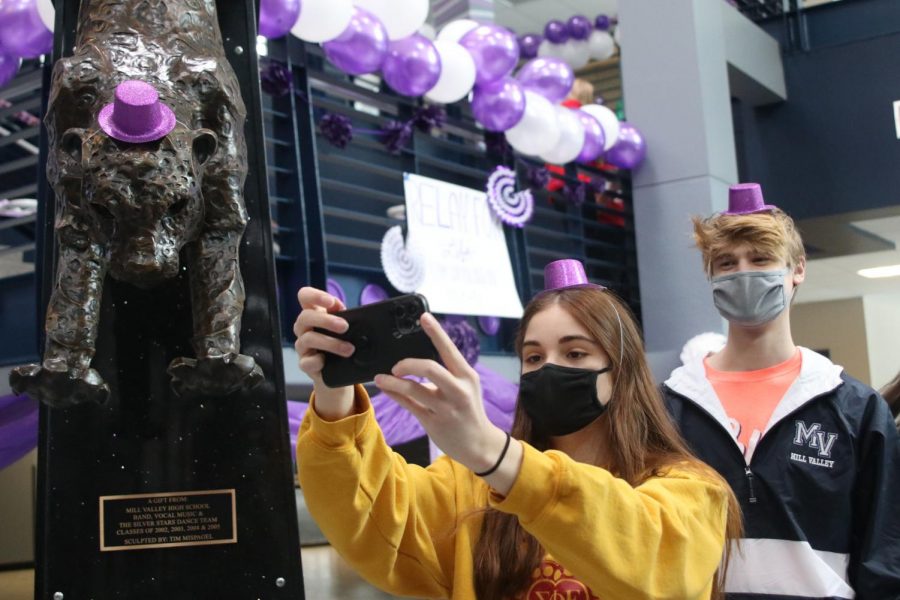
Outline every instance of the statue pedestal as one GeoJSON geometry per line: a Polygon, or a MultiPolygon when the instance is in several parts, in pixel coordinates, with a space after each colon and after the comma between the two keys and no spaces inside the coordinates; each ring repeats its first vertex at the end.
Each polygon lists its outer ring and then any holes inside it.
{"type": "MultiPolygon", "coordinates": [[[[246,296],[241,335],[241,352],[254,358],[265,374],[265,381],[252,390],[227,396],[179,397],[172,392],[167,368],[172,358],[194,355],[191,346],[191,303],[186,274],[147,291],[106,278],[94,366],[111,387],[111,400],[103,406],[88,404],[61,409],[41,407],[38,488],[36,599],[114,598],[184,600],[243,598],[304,598],[276,298],[255,45],[255,12],[252,0],[238,3],[220,1],[219,19],[227,56],[237,75],[249,116],[245,128],[250,165],[244,192],[250,221],[241,244],[240,259],[246,296]]],[[[57,48],[71,54],[79,0],[58,0],[57,48]]],[[[53,286],[53,202],[44,202],[43,306],[53,286]]]]}

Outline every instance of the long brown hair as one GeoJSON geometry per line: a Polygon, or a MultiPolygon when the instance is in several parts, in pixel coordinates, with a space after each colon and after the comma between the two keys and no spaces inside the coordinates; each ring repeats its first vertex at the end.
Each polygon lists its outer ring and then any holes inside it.
{"type": "MultiPolygon", "coordinates": [[[[542,293],[526,307],[516,340],[516,351],[521,361],[524,336],[532,317],[554,304],[558,304],[579,322],[610,358],[613,392],[607,413],[606,431],[609,438],[610,464],[604,466],[634,487],[670,466],[679,465],[699,471],[711,479],[718,480],[729,493],[724,564],[728,563],[729,539],[740,538],[741,521],[739,504],[724,479],[692,455],[667,413],[646,361],[641,337],[629,309],[610,292],[587,288],[571,288],[542,293]]],[[[485,515],[480,535],[474,551],[474,574],[476,597],[482,600],[498,600],[511,597],[524,588],[545,554],[538,541],[522,528],[516,516],[489,509],[485,515]]],[[[541,450],[549,449],[549,440],[540,438],[532,432],[531,420],[518,403],[511,435],[541,450]]],[[[714,580],[714,597],[720,597],[722,567],[714,580]]]]}

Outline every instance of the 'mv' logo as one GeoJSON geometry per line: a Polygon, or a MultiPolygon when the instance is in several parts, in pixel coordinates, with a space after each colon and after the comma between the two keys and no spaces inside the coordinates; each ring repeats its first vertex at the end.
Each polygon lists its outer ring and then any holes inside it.
{"type": "Polygon", "coordinates": [[[830,457],[832,448],[839,434],[834,433],[828,433],[821,430],[821,424],[815,423],[808,427],[803,420],[798,420],[794,422],[796,428],[793,443],[799,446],[805,445],[813,449],[817,450],[820,457],[830,457]]]}

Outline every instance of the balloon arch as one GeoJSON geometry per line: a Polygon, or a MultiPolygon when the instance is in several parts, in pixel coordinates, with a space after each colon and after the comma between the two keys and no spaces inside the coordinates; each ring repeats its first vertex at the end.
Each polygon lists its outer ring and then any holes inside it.
{"type": "MultiPolygon", "coordinates": [[[[592,21],[578,14],[566,22],[555,20],[547,23],[543,36],[528,33],[518,38],[505,27],[466,19],[448,22],[432,41],[426,34],[429,0],[260,0],[259,33],[269,39],[291,34],[307,42],[321,43],[328,59],[338,68],[351,75],[379,73],[388,86],[400,95],[424,98],[432,103],[447,104],[469,98],[474,118],[488,131],[502,133],[516,151],[558,166],[573,161],[588,164],[601,158],[616,167],[634,169],[646,156],[646,144],[637,127],[621,121],[611,109],[595,102],[573,107],[571,100],[561,104],[573,87],[574,70],[592,58],[605,59],[614,55],[618,28],[612,36],[609,31],[614,21],[602,14],[592,21]],[[521,59],[528,60],[513,75],[521,59]]],[[[23,59],[35,58],[52,51],[54,11],[51,0],[0,0],[0,88],[14,77],[23,59]]]]}

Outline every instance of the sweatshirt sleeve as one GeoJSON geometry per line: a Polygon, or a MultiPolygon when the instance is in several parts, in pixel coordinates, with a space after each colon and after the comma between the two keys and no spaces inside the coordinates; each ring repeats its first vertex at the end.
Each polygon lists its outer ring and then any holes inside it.
{"type": "Polygon", "coordinates": [[[868,399],[866,415],[860,436],[859,476],[854,492],[855,498],[854,529],[851,543],[849,578],[859,600],[873,600],[885,598],[900,598],[900,513],[897,509],[897,500],[900,496],[900,442],[887,403],[874,392],[868,399]]]}
{"type": "Polygon", "coordinates": [[[392,593],[427,598],[449,597],[453,565],[453,537],[456,520],[454,467],[448,458],[440,459],[427,469],[407,463],[386,444],[364,388],[356,386],[357,413],[331,423],[316,415],[314,397],[301,425],[297,443],[298,477],[310,513],[334,548],[369,582],[392,593]]]}
{"type": "Polygon", "coordinates": [[[695,599],[708,596],[714,574],[723,556],[727,515],[727,492],[721,485],[691,472],[673,469],[663,476],[654,477],[635,488],[601,468],[576,462],[563,453],[552,451],[542,453],[524,443],[525,450],[520,474],[506,498],[493,496],[490,503],[499,510],[516,515],[523,527],[538,539],[546,551],[563,564],[601,598],[627,598],[631,600],[695,599]]]}

